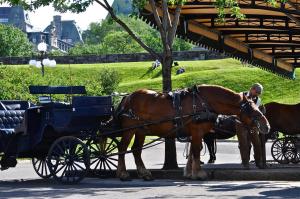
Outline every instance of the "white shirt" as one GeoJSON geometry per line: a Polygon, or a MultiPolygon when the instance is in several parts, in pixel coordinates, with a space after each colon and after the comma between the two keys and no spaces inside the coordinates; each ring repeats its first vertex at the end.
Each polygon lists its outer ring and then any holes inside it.
{"type": "MultiPolygon", "coordinates": [[[[256,102],[254,101],[257,107],[259,107],[262,103],[261,98],[259,97],[255,97],[257,98],[256,102]]],[[[242,92],[245,93],[246,97],[251,98],[249,99],[253,99],[250,97],[250,92],[249,91],[247,92],[242,92]]]]}

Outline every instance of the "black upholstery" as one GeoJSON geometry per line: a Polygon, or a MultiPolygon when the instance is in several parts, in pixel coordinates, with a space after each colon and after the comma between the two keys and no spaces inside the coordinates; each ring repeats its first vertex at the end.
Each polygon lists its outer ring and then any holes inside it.
{"type": "Polygon", "coordinates": [[[10,134],[14,133],[14,129],[20,125],[23,121],[24,117],[24,110],[0,110],[0,131],[1,133],[10,134]]]}
{"type": "Polygon", "coordinates": [[[2,109],[1,106],[0,106],[0,110],[21,110],[25,110],[34,105],[29,102],[24,100],[1,100],[0,103],[0,105],[2,104],[4,108],[2,109]]]}

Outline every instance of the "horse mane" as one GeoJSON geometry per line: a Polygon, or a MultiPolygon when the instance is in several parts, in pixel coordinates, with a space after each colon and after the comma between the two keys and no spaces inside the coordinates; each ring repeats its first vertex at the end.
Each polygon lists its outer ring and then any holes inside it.
{"type": "Polygon", "coordinates": [[[239,102],[241,99],[241,95],[238,93],[237,93],[230,89],[226,88],[222,86],[214,85],[198,85],[197,88],[200,93],[204,91],[209,90],[210,93],[214,93],[227,99],[230,101],[235,102],[239,102]]]}

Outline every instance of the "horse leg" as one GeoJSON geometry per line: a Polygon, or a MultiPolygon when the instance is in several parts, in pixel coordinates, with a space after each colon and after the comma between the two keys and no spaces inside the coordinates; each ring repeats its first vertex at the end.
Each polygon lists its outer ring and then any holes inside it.
{"type": "Polygon", "coordinates": [[[205,180],[207,177],[207,173],[201,169],[200,160],[200,152],[202,148],[202,136],[199,135],[202,135],[201,131],[196,131],[196,132],[192,134],[191,148],[193,156],[192,163],[192,179],[205,180]]]}
{"type": "Polygon", "coordinates": [[[254,152],[254,156],[255,162],[257,167],[261,169],[264,168],[262,156],[262,152],[261,143],[260,139],[259,134],[258,132],[252,132],[250,135],[251,141],[253,146],[254,152]]]}
{"type": "Polygon", "coordinates": [[[153,180],[153,178],[151,172],[145,168],[145,166],[141,157],[142,152],[142,148],[145,140],[145,134],[142,132],[138,132],[136,133],[135,134],[135,139],[134,143],[132,147],[133,154],[135,161],[137,169],[138,176],[141,178],[142,178],[147,181],[153,180]]]}
{"type": "Polygon", "coordinates": [[[121,178],[120,179],[120,180],[125,181],[130,180],[130,176],[128,172],[126,171],[125,156],[125,152],[127,151],[128,145],[129,145],[132,138],[134,134],[134,132],[132,131],[126,131],[128,132],[124,132],[119,145],[118,150],[120,154],[119,155],[118,160],[117,177],[121,178]]]}
{"type": "Polygon", "coordinates": [[[184,169],[184,177],[189,178],[193,177],[192,176],[192,164],[193,158],[192,149],[190,146],[189,151],[188,159],[186,165],[184,169]]]}
{"type": "Polygon", "coordinates": [[[208,162],[209,163],[214,163],[216,159],[215,148],[214,140],[215,142],[213,135],[207,134],[208,135],[204,136],[204,141],[206,144],[209,152],[210,158],[208,162]]]}
{"type": "Polygon", "coordinates": [[[247,129],[244,128],[242,124],[237,123],[236,126],[236,130],[239,143],[239,148],[242,161],[242,165],[243,165],[245,169],[249,169],[249,159],[250,161],[249,147],[251,146],[249,140],[248,136],[249,134],[247,130],[247,129]]]}

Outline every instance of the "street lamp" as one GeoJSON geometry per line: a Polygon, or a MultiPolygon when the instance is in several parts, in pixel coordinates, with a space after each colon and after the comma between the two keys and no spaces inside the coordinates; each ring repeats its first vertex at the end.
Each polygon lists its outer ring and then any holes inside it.
{"type": "Polygon", "coordinates": [[[37,48],[38,50],[41,54],[41,61],[42,75],[44,78],[44,64],[46,64],[42,62],[44,62],[44,55],[47,50],[47,44],[44,42],[42,42],[38,44],[37,48]]]}
{"type": "Polygon", "coordinates": [[[42,42],[38,44],[37,48],[38,50],[41,54],[40,61],[36,60],[33,60],[33,59],[29,61],[29,65],[32,66],[36,66],[37,68],[41,68],[42,75],[44,78],[44,66],[54,67],[56,66],[56,62],[53,58],[53,60],[48,59],[50,58],[45,58],[44,60],[44,55],[46,54],[47,48],[47,44],[44,42],[42,42]]]}

